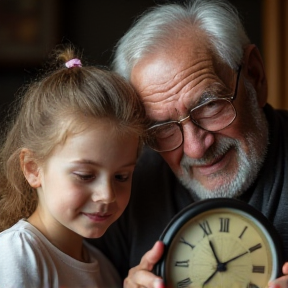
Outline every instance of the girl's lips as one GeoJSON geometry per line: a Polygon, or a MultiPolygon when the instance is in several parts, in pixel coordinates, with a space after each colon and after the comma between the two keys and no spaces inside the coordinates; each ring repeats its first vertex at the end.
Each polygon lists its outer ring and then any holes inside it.
{"type": "Polygon", "coordinates": [[[95,222],[100,222],[105,221],[112,216],[112,214],[108,214],[96,213],[86,213],[82,212],[82,214],[89,218],[91,220],[95,222]]]}

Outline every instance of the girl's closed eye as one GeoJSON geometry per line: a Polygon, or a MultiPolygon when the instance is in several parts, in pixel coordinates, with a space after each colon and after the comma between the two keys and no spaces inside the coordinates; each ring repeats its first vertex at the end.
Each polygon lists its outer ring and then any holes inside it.
{"type": "Polygon", "coordinates": [[[96,175],[95,177],[95,174],[87,173],[74,172],[73,174],[78,180],[88,182],[95,179],[96,175]]]}
{"type": "Polygon", "coordinates": [[[129,173],[126,173],[122,174],[117,174],[115,175],[115,179],[120,182],[124,182],[128,181],[131,177],[131,174],[129,173]]]}

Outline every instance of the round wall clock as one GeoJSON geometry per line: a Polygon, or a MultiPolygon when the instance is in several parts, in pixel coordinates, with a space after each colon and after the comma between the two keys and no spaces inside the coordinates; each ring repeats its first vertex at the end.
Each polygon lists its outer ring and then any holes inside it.
{"type": "Polygon", "coordinates": [[[161,235],[160,240],[164,242],[165,246],[164,256],[156,266],[156,274],[164,278],[166,287],[172,288],[206,288],[210,287],[217,288],[246,288],[267,287],[268,281],[278,277],[282,268],[282,243],[275,229],[265,216],[248,204],[234,199],[219,198],[199,201],[187,207],[174,217],[161,235]]]}

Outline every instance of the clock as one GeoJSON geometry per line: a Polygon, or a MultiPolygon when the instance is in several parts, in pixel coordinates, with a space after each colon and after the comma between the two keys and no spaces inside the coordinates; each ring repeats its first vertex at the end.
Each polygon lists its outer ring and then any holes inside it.
{"type": "Polygon", "coordinates": [[[248,204],[239,200],[224,198],[218,198],[199,201],[188,206],[172,219],[160,237],[161,241],[166,245],[163,257],[156,265],[156,274],[164,279],[165,287],[174,288],[210,288],[246,288],[267,287],[269,281],[278,277],[282,268],[282,243],[274,227],[263,214],[248,204]]]}

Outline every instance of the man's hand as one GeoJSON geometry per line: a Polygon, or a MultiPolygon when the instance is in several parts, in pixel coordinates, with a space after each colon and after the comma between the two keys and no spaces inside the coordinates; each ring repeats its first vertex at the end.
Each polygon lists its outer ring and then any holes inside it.
{"type": "Polygon", "coordinates": [[[282,273],[283,271],[284,276],[278,278],[268,283],[269,288],[288,288],[288,262],[287,262],[283,265],[282,269],[282,273]]]}
{"type": "Polygon", "coordinates": [[[163,254],[164,250],[164,245],[161,241],[157,241],[151,250],[150,250],[143,256],[139,265],[130,269],[128,276],[124,281],[124,288],[134,288],[138,287],[155,288],[164,288],[164,284],[162,279],[152,273],[153,267],[160,259],[163,254]]]}

